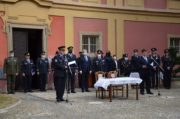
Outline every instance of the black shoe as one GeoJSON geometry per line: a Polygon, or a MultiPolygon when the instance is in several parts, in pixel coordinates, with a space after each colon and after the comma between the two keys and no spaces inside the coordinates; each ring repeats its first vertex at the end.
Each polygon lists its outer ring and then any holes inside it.
{"type": "Polygon", "coordinates": [[[84,90],[81,91],[84,92],[84,90]]]}
{"type": "Polygon", "coordinates": [[[30,90],[28,92],[32,93],[34,91],[30,90]]]}
{"type": "Polygon", "coordinates": [[[147,94],[149,94],[153,95],[153,93],[151,92],[147,92],[147,94]]]}
{"type": "Polygon", "coordinates": [[[68,94],[70,94],[70,91],[67,91],[68,94]]]}
{"type": "Polygon", "coordinates": [[[86,90],[86,92],[90,92],[90,90],[86,90]]]}
{"type": "Polygon", "coordinates": [[[59,100],[61,101],[66,101],[63,99],[63,98],[59,100]]]}
{"type": "Polygon", "coordinates": [[[144,95],[144,92],[140,92],[141,95],[144,95]]]}
{"type": "Polygon", "coordinates": [[[71,91],[71,93],[77,93],[75,91],[71,91]]]}

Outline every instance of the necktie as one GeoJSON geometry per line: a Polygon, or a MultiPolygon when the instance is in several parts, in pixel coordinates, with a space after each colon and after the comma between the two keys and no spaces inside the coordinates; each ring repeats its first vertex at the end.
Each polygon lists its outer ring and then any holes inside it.
{"type": "Polygon", "coordinates": [[[85,60],[88,61],[88,57],[86,56],[85,55],[85,60]]]}

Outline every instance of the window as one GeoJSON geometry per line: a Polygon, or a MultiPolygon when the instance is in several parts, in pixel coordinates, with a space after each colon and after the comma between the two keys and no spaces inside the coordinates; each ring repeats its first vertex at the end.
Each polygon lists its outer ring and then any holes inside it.
{"type": "Polygon", "coordinates": [[[175,48],[178,52],[179,55],[180,53],[180,37],[170,37],[170,44],[169,42],[170,46],[168,47],[172,48],[175,48]]]}
{"type": "Polygon", "coordinates": [[[101,40],[101,35],[97,33],[81,33],[81,47],[80,45],[81,49],[80,47],[81,50],[86,49],[88,52],[89,53],[91,54],[96,53],[97,50],[100,49],[101,49],[101,42],[100,38],[101,40]]]}

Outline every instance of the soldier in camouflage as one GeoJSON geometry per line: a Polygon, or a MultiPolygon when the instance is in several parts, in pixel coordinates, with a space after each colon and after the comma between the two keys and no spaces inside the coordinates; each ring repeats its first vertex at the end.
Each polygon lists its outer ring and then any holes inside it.
{"type": "Polygon", "coordinates": [[[3,67],[4,71],[4,74],[7,79],[7,88],[8,94],[14,94],[15,92],[15,81],[16,77],[18,74],[18,61],[16,57],[14,57],[14,51],[11,51],[9,52],[10,56],[5,59],[4,62],[4,69],[3,67]]]}

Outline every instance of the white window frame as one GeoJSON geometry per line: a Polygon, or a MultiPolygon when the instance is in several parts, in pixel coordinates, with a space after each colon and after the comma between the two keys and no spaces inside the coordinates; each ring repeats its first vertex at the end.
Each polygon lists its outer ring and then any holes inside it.
{"type": "MultiPolygon", "coordinates": [[[[168,35],[168,48],[171,48],[171,46],[170,42],[171,38],[176,38],[180,39],[180,37],[180,35],[168,35]]],[[[180,55],[180,40],[179,41],[179,48],[178,55],[180,55]]]]}
{"type": "MultiPolygon", "coordinates": [[[[82,43],[83,37],[84,35],[93,36],[99,36],[99,38],[97,50],[100,49],[102,49],[102,32],[80,32],[80,50],[82,51],[83,50],[82,47],[82,43]]],[[[93,56],[91,57],[95,56],[95,53],[92,53],[88,52],[89,56],[93,56]]]]}

